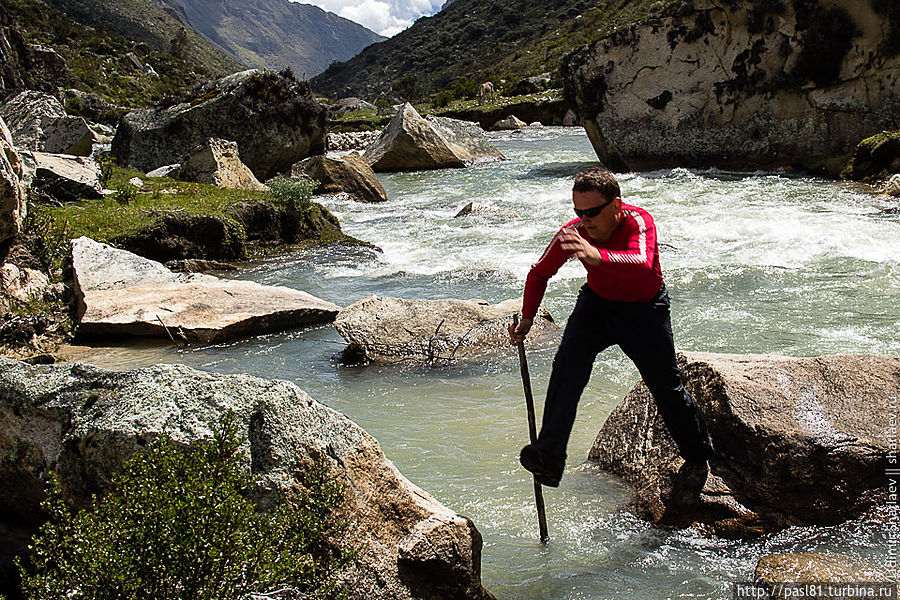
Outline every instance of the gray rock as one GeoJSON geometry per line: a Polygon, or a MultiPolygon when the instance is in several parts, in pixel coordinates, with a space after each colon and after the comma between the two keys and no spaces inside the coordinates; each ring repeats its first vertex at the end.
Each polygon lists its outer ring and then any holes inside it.
{"type": "Polygon", "coordinates": [[[375,131],[345,132],[329,132],[327,136],[327,147],[329,151],[349,151],[356,150],[362,152],[376,140],[381,133],[380,129],[375,131]]]}
{"type": "Polygon", "coordinates": [[[0,117],[4,118],[10,129],[15,145],[19,148],[25,150],[84,156],[90,156],[94,134],[82,117],[68,115],[57,98],[46,93],[28,90],[20,93],[0,106],[0,117]]]}
{"type": "Polygon", "coordinates": [[[893,174],[884,185],[880,193],[895,197],[900,197],[900,174],[893,174]]]}
{"type": "Polygon", "coordinates": [[[342,98],[336,101],[329,107],[331,112],[337,114],[359,111],[370,111],[374,113],[378,111],[375,105],[355,97],[348,97],[346,98],[342,98]]]}
{"type": "Polygon", "coordinates": [[[211,83],[201,89],[193,101],[166,108],[156,108],[128,113],[119,125],[112,146],[112,153],[124,164],[146,172],[175,162],[206,139],[214,137],[236,141],[241,151],[244,162],[259,180],[265,180],[290,168],[293,164],[306,157],[324,152],[327,109],[316,101],[307,84],[275,72],[250,70],[234,74],[211,83]]]}
{"type": "Polygon", "coordinates": [[[324,156],[317,156],[308,158],[294,165],[291,170],[291,177],[297,178],[307,176],[320,184],[316,191],[320,194],[346,193],[356,201],[366,203],[386,202],[388,198],[385,190],[372,169],[357,152],[353,152],[340,158],[328,158],[324,156]]]}
{"type": "Polygon", "coordinates": [[[220,279],[209,275],[174,273],[160,263],[82,237],[72,241],[72,258],[78,307],[76,332],[79,337],[128,336],[178,337],[191,343],[209,343],[332,321],[341,308],[304,292],[280,286],[265,286],[249,281],[220,279]]]}
{"type": "Polygon", "coordinates": [[[4,263],[0,268],[0,313],[5,313],[12,309],[34,300],[41,300],[51,291],[51,284],[47,275],[31,268],[21,267],[11,263],[4,263]]]}
{"type": "Polygon", "coordinates": [[[568,109],[563,117],[561,125],[567,127],[573,127],[579,125],[579,120],[576,114],[572,109],[568,109]]]}
{"type": "MultiPolygon", "coordinates": [[[[347,539],[341,542],[360,548],[357,560],[346,575],[350,600],[410,600],[426,598],[490,599],[480,582],[481,535],[471,521],[440,504],[436,499],[407,480],[384,455],[377,441],[344,416],[316,402],[292,383],[259,379],[248,375],[222,375],[200,372],[184,366],[161,365],[124,372],[107,371],[86,365],[36,366],[0,359],[0,452],[5,458],[0,465],[0,514],[9,534],[31,533],[42,518],[38,510],[49,472],[57,473],[64,496],[78,506],[88,503],[91,494],[105,490],[124,460],[162,432],[186,444],[210,435],[209,427],[231,412],[245,441],[240,451],[247,471],[252,471],[257,482],[250,495],[264,510],[274,505],[276,493],[303,483],[298,479],[317,459],[324,459],[334,475],[345,484],[347,512],[352,522],[347,539]]],[[[28,535],[4,535],[0,553],[22,551],[28,535]]]]}
{"type": "MultiPolygon", "coordinates": [[[[368,360],[384,362],[408,362],[430,364],[460,360],[474,359],[509,349],[507,325],[512,319],[512,315],[521,310],[521,299],[509,300],[493,305],[480,300],[408,300],[370,295],[342,310],[334,322],[335,327],[350,345],[344,359],[368,360]]],[[[558,336],[559,329],[547,312],[542,309],[535,320],[528,343],[545,344],[558,336]]]]}
{"type": "Polygon", "coordinates": [[[5,257],[9,244],[21,230],[27,213],[27,198],[25,180],[25,167],[22,158],[14,146],[10,132],[2,118],[0,118],[0,263],[5,257]]]}
{"type": "Polygon", "coordinates": [[[69,202],[84,198],[101,198],[102,188],[100,181],[101,171],[96,161],[91,158],[61,154],[54,154],[39,152],[26,153],[22,154],[26,162],[32,162],[33,172],[32,188],[59,202],[69,202]]]}
{"type": "Polygon", "coordinates": [[[150,171],[145,174],[149,177],[174,177],[180,169],[182,164],[177,163],[176,164],[166,165],[150,171]]]}
{"type": "Polygon", "coordinates": [[[215,138],[210,138],[191,150],[189,154],[182,159],[180,168],[177,172],[176,178],[185,181],[209,184],[224,188],[252,190],[267,190],[268,187],[259,182],[252,172],[241,160],[237,144],[231,141],[215,138]]]}
{"type": "Polygon", "coordinates": [[[477,123],[444,117],[429,115],[426,120],[447,143],[457,156],[461,158],[467,165],[482,160],[502,160],[506,157],[493,145],[477,123]]]}
{"type": "Polygon", "coordinates": [[[683,368],[685,384],[704,413],[718,454],[700,497],[686,503],[675,492],[682,462],[643,382],[636,385],[605,422],[588,456],[603,469],[622,476],[638,490],[632,504],[636,514],[655,522],[685,525],[695,521],[712,523],[719,535],[744,538],[793,524],[834,524],[857,516],[886,499],[889,441],[884,434],[900,400],[900,357],[869,355],[845,355],[803,359],[755,355],[745,356],[690,353],[683,368]]]}
{"type": "Polygon", "coordinates": [[[376,141],[365,150],[364,158],[376,172],[406,171],[465,167],[480,158],[503,159],[502,153],[490,144],[483,132],[477,124],[441,117],[422,118],[410,103],[403,105],[376,141]]]}
{"type": "Polygon", "coordinates": [[[406,103],[398,111],[376,141],[365,150],[364,158],[375,172],[412,171],[445,168],[461,168],[465,166],[464,159],[455,155],[445,139],[440,136],[426,120],[422,118],[411,104],[406,103]]]}
{"type": "Polygon", "coordinates": [[[491,127],[491,131],[517,130],[527,126],[525,122],[519,119],[515,115],[511,115],[498,121],[491,127]]]}
{"type": "Polygon", "coordinates": [[[675,167],[771,168],[823,156],[837,156],[852,152],[859,141],[884,130],[896,129],[895,117],[900,111],[900,54],[890,52],[883,43],[888,17],[868,2],[817,5],[811,14],[798,3],[775,2],[764,5],[754,0],[700,0],[668,6],[660,14],[613,33],[568,55],[561,68],[567,88],[577,103],[587,131],[601,161],[613,170],[646,170],[675,167]]]}

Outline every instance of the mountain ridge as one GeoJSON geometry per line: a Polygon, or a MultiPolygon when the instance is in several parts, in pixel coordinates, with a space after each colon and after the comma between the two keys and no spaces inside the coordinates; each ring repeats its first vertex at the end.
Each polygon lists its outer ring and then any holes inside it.
{"type": "Polygon", "coordinates": [[[312,76],[324,70],[333,62],[348,60],[370,44],[386,39],[361,25],[315,6],[282,0],[154,0],[157,4],[180,8],[189,24],[236,60],[250,67],[279,69],[288,66],[299,76],[312,76]]]}

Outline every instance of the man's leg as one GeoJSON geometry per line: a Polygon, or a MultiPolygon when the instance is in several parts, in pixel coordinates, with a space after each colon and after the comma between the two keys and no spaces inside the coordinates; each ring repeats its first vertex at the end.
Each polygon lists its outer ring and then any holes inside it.
{"type": "Polygon", "coordinates": [[[668,295],[663,291],[656,301],[635,307],[635,314],[617,335],[619,345],[637,367],[645,383],[656,401],[659,413],[676,443],[682,457],[691,462],[703,462],[713,455],[713,448],[702,413],[689,392],[684,388],[680,370],[677,365],[669,311],[668,295]]]}
{"type": "Polygon", "coordinates": [[[524,447],[519,459],[525,467],[535,473],[541,483],[556,486],[564,466],[568,441],[575,420],[578,402],[590,376],[596,356],[612,343],[605,329],[605,321],[602,309],[597,306],[596,296],[590,291],[583,287],[566,327],[554,360],[544,407],[541,429],[536,444],[524,447]]]}

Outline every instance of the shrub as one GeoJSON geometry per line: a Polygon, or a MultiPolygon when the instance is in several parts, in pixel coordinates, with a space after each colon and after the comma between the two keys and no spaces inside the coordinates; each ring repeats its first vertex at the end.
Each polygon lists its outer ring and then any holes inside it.
{"type": "Polygon", "coordinates": [[[295,179],[282,176],[277,176],[265,182],[273,199],[289,210],[294,211],[306,208],[311,204],[310,199],[318,183],[308,178],[295,179]]]}
{"type": "Polygon", "coordinates": [[[241,444],[230,416],[214,427],[213,437],[188,447],[177,446],[166,434],[155,438],[146,452],[136,453],[113,479],[111,490],[101,500],[95,497],[91,507],[74,514],[63,499],[57,482],[53,479],[43,506],[50,516],[34,539],[27,566],[18,561],[25,596],[34,599],[156,599],[232,599],[253,594],[277,593],[280,598],[331,598],[341,596],[334,576],[353,556],[339,549],[334,540],[346,530],[346,521],[336,516],[343,503],[343,488],[330,476],[324,461],[318,461],[303,483],[303,490],[281,499],[276,510],[262,514],[246,496],[252,481],[240,466],[241,444]]]}

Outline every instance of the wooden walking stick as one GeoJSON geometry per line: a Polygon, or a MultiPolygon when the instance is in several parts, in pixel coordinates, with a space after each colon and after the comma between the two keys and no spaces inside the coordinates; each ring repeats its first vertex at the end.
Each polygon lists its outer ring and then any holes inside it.
{"type": "MultiPolygon", "coordinates": [[[[524,341],[519,341],[517,345],[526,404],[529,429],[530,441],[533,445],[537,439],[535,412],[530,379],[524,345],[524,341]]],[[[534,493],[539,522],[540,538],[542,543],[546,543],[549,539],[542,488],[541,484],[533,477],[534,493]]],[[[513,327],[517,327],[519,323],[519,317],[517,312],[513,317],[513,327]]]]}

